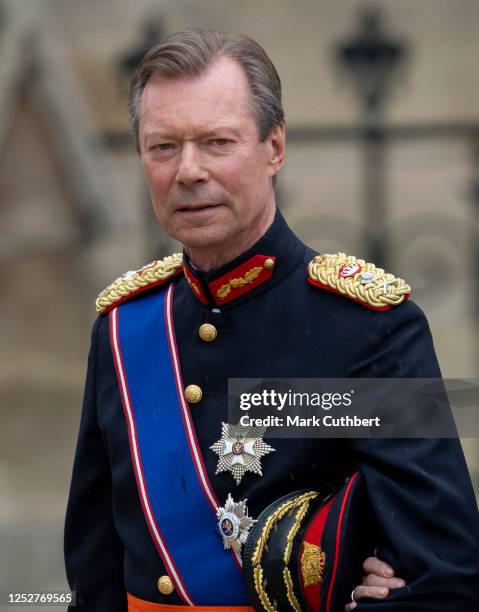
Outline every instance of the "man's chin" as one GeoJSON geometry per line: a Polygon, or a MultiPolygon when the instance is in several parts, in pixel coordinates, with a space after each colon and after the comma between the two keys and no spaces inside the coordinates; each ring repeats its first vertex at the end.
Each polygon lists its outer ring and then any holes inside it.
{"type": "Polygon", "coordinates": [[[186,249],[198,249],[217,248],[225,242],[227,237],[225,234],[224,228],[216,226],[211,227],[207,227],[189,228],[176,231],[172,236],[186,247],[186,249]]]}

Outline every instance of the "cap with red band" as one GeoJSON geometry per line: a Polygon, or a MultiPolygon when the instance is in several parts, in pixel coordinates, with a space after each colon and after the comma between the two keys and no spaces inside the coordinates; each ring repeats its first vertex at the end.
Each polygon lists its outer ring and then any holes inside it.
{"type": "Polygon", "coordinates": [[[362,562],[372,551],[368,549],[376,539],[370,528],[366,494],[362,476],[356,471],[334,495],[330,489],[320,491],[304,490],[291,493],[270,504],[261,514],[250,532],[243,554],[243,571],[246,585],[252,604],[256,610],[264,610],[270,604],[277,610],[293,609],[332,612],[341,609],[349,602],[352,589],[361,582],[362,562]]]}

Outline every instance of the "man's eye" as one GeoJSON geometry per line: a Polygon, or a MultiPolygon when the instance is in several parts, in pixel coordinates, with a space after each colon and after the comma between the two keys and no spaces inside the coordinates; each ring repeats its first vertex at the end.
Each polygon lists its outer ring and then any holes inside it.
{"type": "Polygon", "coordinates": [[[216,145],[223,146],[228,144],[228,139],[224,138],[216,138],[218,139],[213,139],[211,142],[216,145]]]}
{"type": "Polygon", "coordinates": [[[168,152],[174,149],[174,144],[172,143],[160,143],[152,145],[149,148],[150,152],[155,153],[164,152],[168,152]]]}

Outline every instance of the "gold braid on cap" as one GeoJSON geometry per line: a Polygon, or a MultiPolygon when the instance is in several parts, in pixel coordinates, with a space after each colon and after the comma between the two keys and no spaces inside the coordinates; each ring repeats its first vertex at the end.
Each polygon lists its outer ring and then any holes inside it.
{"type": "Polygon", "coordinates": [[[324,254],[316,256],[308,265],[308,279],[311,284],[345,296],[373,310],[387,310],[400,304],[407,299],[412,289],[404,280],[384,271],[376,266],[361,259],[339,252],[335,254],[324,254]]]}
{"type": "Polygon", "coordinates": [[[159,260],[155,261],[135,271],[131,271],[124,274],[118,278],[101,292],[96,301],[96,309],[99,314],[109,310],[117,303],[152,286],[156,286],[165,282],[177,274],[182,265],[183,258],[181,253],[176,253],[159,260]]]}
{"type": "MultiPolygon", "coordinates": [[[[292,513],[294,510],[298,510],[295,519],[295,525],[298,524],[298,529],[306,513],[311,500],[315,499],[319,494],[315,491],[308,491],[292,499],[283,502],[266,520],[251,558],[253,570],[255,590],[264,608],[267,612],[276,612],[276,608],[271,602],[266,590],[267,584],[263,576],[263,570],[261,563],[264,551],[267,550],[269,537],[279,521],[287,515],[292,513]]],[[[295,611],[299,612],[300,608],[293,590],[293,586],[290,572],[285,567],[283,571],[283,577],[287,590],[288,600],[295,611]]],[[[288,534],[288,542],[293,538],[297,530],[294,526],[288,534]]],[[[285,551],[285,559],[289,557],[290,553],[285,551]]],[[[286,549],[289,550],[289,543],[286,549]]]]}

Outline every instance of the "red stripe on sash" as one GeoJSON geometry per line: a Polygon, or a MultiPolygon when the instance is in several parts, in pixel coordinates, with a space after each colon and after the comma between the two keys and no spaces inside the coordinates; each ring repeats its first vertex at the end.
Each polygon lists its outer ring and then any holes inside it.
{"type": "Polygon", "coordinates": [[[178,593],[186,605],[194,605],[189,595],[162,536],[158,525],[152,512],[151,505],[146,488],[141,459],[139,454],[135,420],[131,405],[130,394],[128,388],[118,335],[118,310],[116,306],[109,314],[110,334],[110,340],[119,387],[127,426],[135,476],[141,504],[151,536],[167,570],[174,583],[178,593]]]}

